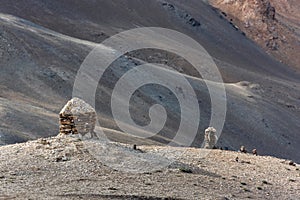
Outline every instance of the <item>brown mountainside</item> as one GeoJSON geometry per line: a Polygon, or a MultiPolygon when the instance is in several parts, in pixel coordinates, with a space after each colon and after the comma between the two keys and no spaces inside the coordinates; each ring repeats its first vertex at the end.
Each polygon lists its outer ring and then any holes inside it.
{"type": "Polygon", "coordinates": [[[300,60],[299,56],[300,48],[300,4],[298,0],[210,0],[212,5],[222,10],[224,16],[234,24],[238,28],[245,32],[247,36],[256,42],[264,49],[280,61],[290,65],[298,69],[300,68],[300,60]]]}

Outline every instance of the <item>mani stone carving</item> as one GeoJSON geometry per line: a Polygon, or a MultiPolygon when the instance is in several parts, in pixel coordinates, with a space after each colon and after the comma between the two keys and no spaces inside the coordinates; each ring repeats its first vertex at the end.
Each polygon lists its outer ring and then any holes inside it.
{"type": "Polygon", "coordinates": [[[95,127],[96,119],[96,112],[91,106],[81,99],[75,97],[69,101],[67,103],[60,112],[59,114],[60,132],[62,134],[80,134],[83,136],[88,133],[92,135],[95,127]]]}
{"type": "Polygon", "coordinates": [[[208,127],[205,131],[204,142],[204,148],[208,149],[212,149],[214,148],[217,141],[216,130],[216,129],[212,127],[208,127]]]}

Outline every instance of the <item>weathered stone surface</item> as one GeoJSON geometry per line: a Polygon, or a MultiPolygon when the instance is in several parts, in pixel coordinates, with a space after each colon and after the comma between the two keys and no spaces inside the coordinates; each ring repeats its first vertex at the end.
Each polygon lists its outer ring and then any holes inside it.
{"type": "Polygon", "coordinates": [[[67,103],[60,112],[59,114],[62,116],[75,116],[79,115],[90,116],[90,114],[96,114],[94,109],[88,104],[84,101],[83,100],[76,97],[75,97],[68,101],[67,103]]]}
{"type": "Polygon", "coordinates": [[[245,147],[246,146],[241,146],[240,148],[240,152],[245,153],[247,153],[247,151],[245,147]]]}
{"type": "Polygon", "coordinates": [[[204,148],[209,149],[210,149],[214,148],[217,141],[216,130],[216,129],[212,127],[208,127],[205,131],[204,144],[204,148]]]}
{"type": "Polygon", "coordinates": [[[259,155],[257,153],[257,149],[253,149],[252,152],[253,155],[259,155]]]}
{"type": "Polygon", "coordinates": [[[96,119],[96,113],[94,109],[88,104],[81,99],[75,97],[69,101],[67,103],[63,108],[59,114],[59,122],[60,124],[59,129],[61,134],[79,134],[84,135],[88,133],[93,133],[95,127],[96,119]]]}

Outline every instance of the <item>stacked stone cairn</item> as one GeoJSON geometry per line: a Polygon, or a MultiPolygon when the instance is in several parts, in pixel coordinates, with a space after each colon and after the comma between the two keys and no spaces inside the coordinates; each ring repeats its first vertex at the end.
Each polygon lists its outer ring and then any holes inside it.
{"type": "Polygon", "coordinates": [[[59,115],[60,133],[63,134],[67,135],[72,134],[79,134],[83,136],[89,133],[93,136],[96,120],[96,112],[91,106],[81,99],[80,99],[76,97],[67,102],[67,103],[60,112],[59,115]]]}
{"type": "Polygon", "coordinates": [[[212,149],[214,148],[217,141],[216,130],[216,129],[212,127],[208,127],[205,131],[204,142],[204,148],[208,149],[212,149]]]}

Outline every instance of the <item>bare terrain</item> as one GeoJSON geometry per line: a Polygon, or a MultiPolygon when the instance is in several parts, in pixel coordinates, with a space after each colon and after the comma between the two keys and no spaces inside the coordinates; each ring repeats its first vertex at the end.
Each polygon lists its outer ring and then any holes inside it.
{"type": "MultiPolygon", "coordinates": [[[[299,199],[300,176],[299,165],[294,166],[289,164],[289,161],[266,156],[257,156],[229,151],[213,150],[206,157],[200,156],[208,150],[203,149],[150,146],[139,146],[143,153],[130,149],[132,147],[116,144],[125,151],[129,150],[132,155],[153,153],[167,148],[171,148],[175,152],[183,152],[182,158],[168,167],[151,172],[141,173],[132,173],[112,169],[94,158],[89,152],[87,148],[93,141],[81,141],[75,138],[59,136],[20,144],[0,147],[0,199],[149,199],[153,200],[166,199],[210,199],[214,200],[237,199],[285,199],[294,200],[299,199]]],[[[105,153],[99,150],[99,154],[105,153]]]]}
{"type": "MultiPolygon", "coordinates": [[[[276,9],[275,21],[267,21],[261,25],[269,30],[271,23],[277,31],[278,39],[274,39],[275,32],[265,32],[258,40],[253,37],[260,33],[261,26],[250,27],[248,33],[237,23],[243,23],[237,14],[239,6],[227,8],[232,11],[233,22],[222,14],[223,3],[218,10],[204,1],[194,0],[187,1],[179,0],[122,0],[76,1],[62,0],[41,1],[37,0],[1,0],[0,12],[0,145],[7,145],[0,148],[0,176],[1,194],[5,198],[27,198],[48,197],[53,199],[62,198],[103,198],[128,199],[152,197],[147,199],[158,199],[169,196],[180,199],[197,199],[199,195],[206,199],[226,198],[233,199],[253,198],[264,199],[299,199],[299,172],[296,167],[283,164],[280,159],[268,157],[258,157],[226,151],[215,150],[203,159],[198,159],[196,154],[206,150],[196,149],[202,145],[204,130],[208,127],[211,114],[211,103],[208,90],[202,78],[189,63],[178,56],[154,49],[150,49],[131,52],[115,61],[99,82],[96,94],[96,109],[99,121],[109,139],[114,141],[132,144],[157,146],[144,148],[167,148],[161,146],[170,142],[176,133],[180,119],[180,109],[175,97],[164,88],[151,86],[140,88],[132,98],[130,111],[133,119],[139,124],[149,124],[149,108],[156,103],[163,105],[167,110],[169,119],[165,126],[157,136],[143,140],[131,136],[121,131],[114,120],[110,106],[112,91],[119,78],[129,70],[145,62],[165,64],[177,70],[186,77],[193,87],[197,96],[201,113],[198,132],[186,158],[180,161],[201,170],[192,174],[180,172],[177,167],[150,174],[137,175],[118,172],[104,166],[83,150],[79,142],[54,138],[49,140],[50,144],[43,145],[36,141],[22,144],[8,145],[44,137],[54,136],[58,134],[58,112],[72,96],[73,86],[77,72],[85,58],[96,45],[114,34],[136,27],[163,27],[179,31],[191,37],[201,44],[213,58],[219,69],[226,89],[227,109],[225,126],[216,146],[236,151],[242,144],[249,149],[256,148],[260,155],[276,156],[282,159],[290,159],[299,163],[300,122],[299,22],[298,1],[270,1],[276,9]],[[65,162],[55,162],[57,150],[63,154],[66,146],[72,146],[71,159],[65,162]],[[271,47],[278,41],[278,50],[272,50],[264,46],[266,39],[272,36],[271,47]],[[235,162],[237,156],[246,162],[235,162]]],[[[171,70],[161,67],[157,68],[162,71],[171,70]]]]}
{"type": "Polygon", "coordinates": [[[211,4],[222,11],[221,15],[230,21],[230,22],[236,29],[240,29],[245,34],[256,42],[271,55],[278,59],[279,61],[299,69],[300,65],[299,55],[300,49],[300,28],[299,19],[300,5],[298,1],[294,0],[256,0],[252,1],[248,0],[210,0],[211,4]]]}

